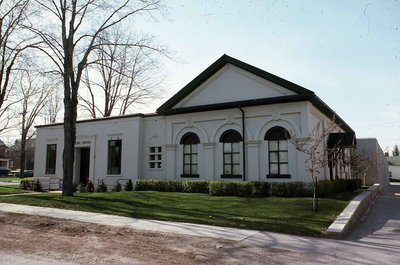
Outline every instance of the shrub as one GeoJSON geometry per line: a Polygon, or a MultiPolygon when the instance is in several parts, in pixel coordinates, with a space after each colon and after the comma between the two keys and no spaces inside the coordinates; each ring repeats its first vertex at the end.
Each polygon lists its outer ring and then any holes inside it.
{"type": "Polygon", "coordinates": [[[42,186],[38,178],[34,183],[34,185],[33,190],[37,192],[43,192],[42,186]]]}
{"type": "Polygon", "coordinates": [[[347,180],[346,181],[346,191],[354,192],[355,190],[359,189],[362,185],[362,180],[360,179],[349,179],[347,180]]]}
{"type": "Polygon", "coordinates": [[[90,179],[86,185],[86,192],[94,192],[95,188],[93,183],[90,179]]]}
{"type": "Polygon", "coordinates": [[[97,187],[96,191],[99,192],[107,192],[108,189],[106,184],[105,184],[104,180],[100,180],[100,181],[97,187]]]}
{"type": "Polygon", "coordinates": [[[133,184],[131,179],[130,179],[125,183],[124,187],[124,191],[133,191],[133,184]]]}
{"type": "Polygon", "coordinates": [[[78,191],[83,193],[87,191],[86,186],[84,183],[80,183],[77,188],[78,191]]]}
{"type": "Polygon", "coordinates": [[[257,181],[251,183],[253,183],[253,196],[269,196],[271,192],[271,184],[267,182],[257,181]]]}
{"type": "Polygon", "coordinates": [[[21,179],[19,186],[20,189],[27,190],[32,190],[34,185],[33,184],[33,179],[31,178],[25,178],[21,179]]]}
{"type": "Polygon", "coordinates": [[[225,195],[225,191],[224,187],[225,185],[223,181],[211,181],[209,185],[209,194],[213,196],[223,196],[225,195]]]}
{"type": "Polygon", "coordinates": [[[271,183],[271,195],[281,197],[301,197],[312,196],[312,187],[311,187],[306,184],[302,182],[296,181],[298,182],[273,183],[271,183]]]}
{"type": "Polygon", "coordinates": [[[209,185],[209,191],[210,195],[215,196],[232,196],[251,197],[253,194],[253,183],[251,182],[239,182],[217,181],[211,181],[209,185]]]}
{"type": "Polygon", "coordinates": [[[343,179],[336,179],[334,180],[322,180],[318,182],[317,187],[317,193],[318,197],[327,197],[332,196],[339,193],[347,191],[346,190],[347,180],[343,179]]]}
{"type": "Polygon", "coordinates": [[[189,193],[204,193],[208,194],[209,192],[209,181],[203,180],[188,180],[183,182],[183,191],[189,193]]]}
{"type": "Polygon", "coordinates": [[[122,189],[122,187],[119,181],[120,180],[116,180],[116,182],[113,188],[113,191],[116,192],[120,192],[122,189]]]}
{"type": "Polygon", "coordinates": [[[145,180],[141,179],[136,181],[135,190],[140,191],[146,191],[150,190],[152,191],[169,192],[183,192],[184,190],[184,186],[183,181],[173,180],[145,180]]]}

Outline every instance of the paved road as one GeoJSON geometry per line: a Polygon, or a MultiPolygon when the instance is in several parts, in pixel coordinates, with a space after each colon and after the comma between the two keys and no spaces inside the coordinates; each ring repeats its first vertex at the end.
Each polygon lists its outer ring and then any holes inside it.
{"type": "Polygon", "coordinates": [[[267,232],[201,225],[138,219],[75,211],[18,205],[13,205],[0,203],[0,211],[39,215],[116,226],[126,226],[139,229],[209,237],[214,237],[246,242],[257,246],[281,248],[308,254],[315,257],[315,264],[380,264],[391,264],[396,265],[400,264],[400,184],[393,184],[377,198],[375,203],[359,225],[345,240],[338,240],[303,237],[267,232]]]}
{"type": "MultiPolygon", "coordinates": [[[[400,183],[392,183],[378,198],[367,214],[355,229],[350,233],[346,239],[348,241],[367,245],[376,249],[380,249],[397,253],[400,251],[400,183]]],[[[400,254],[399,257],[398,255],[400,265],[400,254]]]]}

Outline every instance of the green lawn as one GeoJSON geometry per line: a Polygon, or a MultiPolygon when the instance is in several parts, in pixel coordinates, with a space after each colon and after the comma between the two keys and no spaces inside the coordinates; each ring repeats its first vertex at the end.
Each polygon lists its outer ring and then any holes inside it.
{"type": "Polygon", "coordinates": [[[142,191],[131,192],[85,193],[78,193],[72,197],[67,197],[52,193],[36,195],[30,195],[7,197],[0,197],[0,202],[24,204],[103,213],[132,217],[186,222],[252,229],[304,235],[320,236],[324,230],[330,225],[346,206],[353,195],[340,198],[320,199],[320,212],[316,213],[311,211],[312,198],[280,198],[274,197],[262,198],[216,197],[205,194],[142,191]]]}
{"type": "Polygon", "coordinates": [[[16,177],[0,177],[0,182],[14,182],[19,183],[21,179],[16,177]]]}
{"type": "Polygon", "coordinates": [[[16,194],[23,193],[23,192],[20,188],[19,190],[19,185],[14,185],[10,186],[0,186],[0,195],[12,194],[16,194]]]}

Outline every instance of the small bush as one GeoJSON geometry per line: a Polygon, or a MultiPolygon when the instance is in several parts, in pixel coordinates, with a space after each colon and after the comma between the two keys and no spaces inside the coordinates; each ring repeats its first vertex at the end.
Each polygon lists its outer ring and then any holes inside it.
{"type": "Polygon", "coordinates": [[[355,191],[361,187],[362,185],[362,180],[360,179],[349,179],[347,180],[346,181],[346,191],[354,192],[355,191]]]}
{"type": "Polygon", "coordinates": [[[271,184],[267,182],[257,181],[251,183],[253,183],[253,196],[258,196],[262,197],[269,196],[271,192],[271,184]]]}
{"type": "Polygon", "coordinates": [[[251,197],[253,194],[253,183],[251,182],[239,182],[217,181],[211,181],[209,185],[209,191],[210,195],[215,196],[232,196],[251,197]]]}
{"type": "Polygon", "coordinates": [[[105,180],[100,180],[100,181],[97,187],[96,192],[107,192],[108,188],[104,181],[105,180]]]}
{"type": "Polygon", "coordinates": [[[86,185],[86,192],[94,192],[95,188],[93,183],[90,179],[86,185]]]}
{"type": "Polygon", "coordinates": [[[136,181],[135,190],[138,191],[150,191],[171,192],[183,192],[184,190],[184,186],[183,181],[173,180],[145,180],[141,179],[136,181]]]}
{"type": "Polygon", "coordinates": [[[77,188],[77,192],[78,191],[83,193],[87,191],[86,186],[84,183],[80,183],[77,188]]]}
{"type": "Polygon", "coordinates": [[[124,187],[124,191],[133,191],[133,184],[131,179],[130,179],[125,183],[124,187]]]}
{"type": "Polygon", "coordinates": [[[213,196],[224,196],[225,194],[225,182],[221,181],[211,181],[209,185],[209,194],[213,196]]]}
{"type": "Polygon", "coordinates": [[[20,189],[27,190],[33,190],[33,179],[31,178],[25,178],[21,179],[19,186],[20,189]]]}
{"type": "Polygon", "coordinates": [[[183,181],[183,191],[189,193],[203,193],[208,194],[209,192],[209,181],[203,180],[186,180],[188,181],[183,181]]]}
{"type": "Polygon", "coordinates": [[[122,188],[121,184],[120,184],[119,180],[116,180],[116,182],[113,188],[113,191],[116,192],[121,192],[122,188]]]}
{"type": "Polygon", "coordinates": [[[38,178],[34,183],[34,185],[33,190],[37,192],[43,192],[42,186],[38,178]]]}
{"type": "Polygon", "coordinates": [[[281,197],[302,197],[311,196],[312,194],[312,188],[306,184],[302,182],[295,182],[273,183],[271,183],[271,195],[281,197]]]}

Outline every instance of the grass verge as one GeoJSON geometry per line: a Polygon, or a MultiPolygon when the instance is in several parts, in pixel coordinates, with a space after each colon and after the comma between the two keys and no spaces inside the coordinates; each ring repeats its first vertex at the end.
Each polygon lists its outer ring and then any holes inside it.
{"type": "Polygon", "coordinates": [[[0,182],[14,182],[19,183],[21,179],[16,177],[0,177],[0,182]]]}
{"type": "Polygon", "coordinates": [[[24,192],[21,189],[20,190],[18,185],[9,185],[5,186],[0,186],[0,195],[15,194],[19,194],[24,192]]]}
{"type": "Polygon", "coordinates": [[[317,236],[322,236],[324,231],[335,219],[347,205],[355,194],[347,194],[334,198],[328,198],[320,199],[320,213],[311,212],[312,198],[281,198],[275,197],[259,198],[225,197],[210,196],[206,194],[142,191],[134,192],[80,193],[70,197],[52,193],[45,194],[4,197],[0,197],[0,202],[13,203],[85,211],[140,218],[174,221],[195,223],[269,231],[300,235],[317,236]]]}

